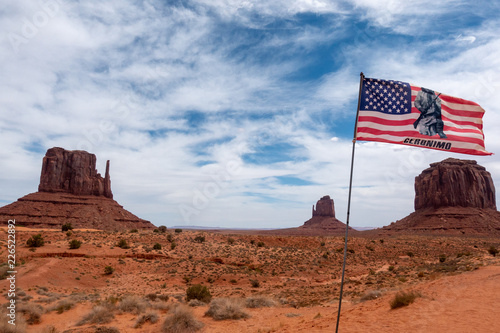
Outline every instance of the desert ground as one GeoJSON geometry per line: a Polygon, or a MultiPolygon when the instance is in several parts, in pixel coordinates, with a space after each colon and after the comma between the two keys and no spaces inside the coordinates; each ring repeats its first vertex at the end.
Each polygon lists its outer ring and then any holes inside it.
{"type": "MultiPolygon", "coordinates": [[[[129,230],[121,232],[90,230],[40,230],[17,228],[16,233],[16,331],[7,323],[8,317],[3,313],[0,325],[0,332],[204,332],[334,332],[336,325],[344,242],[343,236],[290,236],[245,234],[182,230],[129,230]],[[199,284],[206,286],[211,295],[211,300],[186,299],[188,288],[199,284]],[[39,233],[45,242],[41,247],[27,247],[27,240],[39,233]],[[69,245],[72,240],[81,241],[80,248],[70,249],[69,245]]],[[[500,248],[499,238],[393,235],[371,235],[348,237],[348,255],[339,332],[500,332],[500,260],[490,252],[492,248],[500,248]],[[391,308],[396,296],[415,296],[414,301],[408,305],[391,308]]],[[[2,303],[7,305],[10,282],[7,278],[7,227],[0,230],[2,262],[0,288],[4,297],[2,303]]]]}

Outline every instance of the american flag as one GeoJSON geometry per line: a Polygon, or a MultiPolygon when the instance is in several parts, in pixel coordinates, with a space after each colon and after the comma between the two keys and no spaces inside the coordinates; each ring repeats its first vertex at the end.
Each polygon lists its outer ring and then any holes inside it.
{"type": "Polygon", "coordinates": [[[485,150],[482,118],[485,111],[476,103],[447,95],[400,81],[363,78],[357,127],[356,140],[365,141],[373,141],[402,144],[459,153],[477,155],[492,155],[485,150]]]}

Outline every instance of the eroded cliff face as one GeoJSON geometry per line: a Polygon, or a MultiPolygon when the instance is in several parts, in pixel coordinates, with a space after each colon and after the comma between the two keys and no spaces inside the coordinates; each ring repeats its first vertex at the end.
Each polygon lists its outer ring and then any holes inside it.
{"type": "Polygon", "coordinates": [[[55,147],[48,150],[43,160],[40,182],[38,189],[39,192],[61,192],[79,195],[89,195],[102,196],[112,199],[111,184],[109,173],[109,161],[107,161],[106,172],[104,179],[96,170],[96,155],[83,151],[69,151],[59,147],[55,147]]]}
{"type": "Polygon", "coordinates": [[[71,223],[74,228],[110,230],[123,230],[137,228],[149,229],[155,227],[151,222],[141,219],[125,209],[113,199],[109,170],[110,165],[108,160],[106,167],[106,173],[104,178],[96,171],[96,155],[83,151],[70,151],[56,147],[48,150],[43,160],[40,182],[38,192],[29,194],[6,206],[0,208],[0,221],[16,220],[16,225],[39,228],[59,228],[66,223],[71,223]]]}
{"type": "Polygon", "coordinates": [[[472,160],[462,160],[450,158],[440,162],[431,164],[430,168],[423,171],[415,180],[415,211],[429,208],[452,207],[467,207],[496,209],[495,188],[490,173],[483,167],[477,164],[477,162],[472,160]]]}
{"type": "Polygon", "coordinates": [[[334,201],[327,195],[318,200],[316,204],[316,210],[313,205],[312,216],[316,216],[335,217],[334,201]]]}

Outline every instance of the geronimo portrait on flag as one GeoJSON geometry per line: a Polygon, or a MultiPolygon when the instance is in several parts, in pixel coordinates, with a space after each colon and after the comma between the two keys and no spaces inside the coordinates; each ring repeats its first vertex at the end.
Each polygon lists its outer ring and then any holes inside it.
{"type": "Polygon", "coordinates": [[[482,119],[484,111],[477,103],[443,94],[436,91],[399,81],[368,78],[363,77],[361,90],[357,125],[356,140],[363,141],[375,141],[408,145],[452,152],[479,155],[492,155],[485,150],[482,119]]]}

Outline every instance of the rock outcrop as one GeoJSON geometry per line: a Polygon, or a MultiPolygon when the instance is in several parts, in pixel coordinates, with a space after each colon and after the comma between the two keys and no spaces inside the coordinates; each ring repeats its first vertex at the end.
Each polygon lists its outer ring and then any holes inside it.
{"type": "Polygon", "coordinates": [[[415,179],[415,212],[402,219],[377,231],[417,234],[468,235],[500,235],[500,214],[496,209],[495,189],[493,181],[489,172],[475,161],[450,158],[438,163],[433,163],[419,175],[415,179]]]}
{"type": "Polygon", "coordinates": [[[68,151],[62,148],[51,148],[46,152],[43,162],[38,192],[29,194],[6,206],[0,208],[0,221],[4,223],[15,218],[17,226],[22,226],[38,228],[59,228],[66,223],[71,223],[74,228],[110,230],[117,230],[147,228],[156,228],[153,224],[138,217],[126,210],[113,199],[109,169],[111,164],[107,160],[105,177],[104,178],[96,171],[96,155],[83,151],[68,151]]]}
{"type": "Polygon", "coordinates": [[[40,182],[38,189],[39,192],[61,192],[79,195],[89,195],[102,196],[112,199],[111,184],[109,173],[109,160],[107,161],[105,178],[104,178],[96,171],[96,155],[83,151],[69,151],[59,147],[55,147],[48,150],[43,160],[40,182]]]}
{"type": "Polygon", "coordinates": [[[428,208],[453,207],[471,207],[483,209],[484,208],[496,210],[495,188],[490,173],[483,167],[477,164],[477,162],[472,160],[462,160],[450,158],[438,163],[432,163],[429,168],[423,171],[415,180],[415,211],[428,208]]]}
{"type": "Polygon", "coordinates": [[[315,209],[313,204],[312,211],[312,216],[318,216],[335,217],[334,201],[327,195],[318,200],[316,204],[316,209],[315,209]]]}

